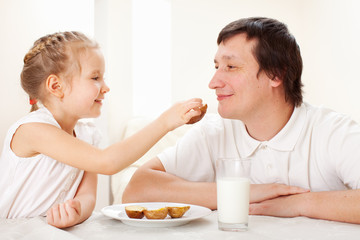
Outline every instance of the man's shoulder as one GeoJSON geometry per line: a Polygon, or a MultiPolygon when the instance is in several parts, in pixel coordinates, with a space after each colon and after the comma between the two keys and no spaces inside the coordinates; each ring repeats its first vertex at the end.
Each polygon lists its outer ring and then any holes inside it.
{"type": "Polygon", "coordinates": [[[344,124],[352,124],[359,125],[350,116],[346,114],[340,113],[330,108],[323,105],[316,106],[306,103],[304,103],[301,107],[305,108],[308,121],[308,122],[312,122],[315,126],[320,126],[327,127],[338,126],[344,124]]]}
{"type": "Polygon", "coordinates": [[[311,117],[311,116],[314,117],[326,119],[346,118],[351,118],[350,116],[336,111],[324,105],[317,105],[319,106],[308,104],[310,103],[303,103],[303,104],[301,107],[305,109],[308,116],[311,117]]]}

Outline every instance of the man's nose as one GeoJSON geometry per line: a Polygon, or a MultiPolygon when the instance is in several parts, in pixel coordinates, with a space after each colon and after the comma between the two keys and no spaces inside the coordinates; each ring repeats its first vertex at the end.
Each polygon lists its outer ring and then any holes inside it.
{"type": "Polygon", "coordinates": [[[217,69],[209,83],[209,85],[208,85],[210,89],[214,89],[223,87],[224,85],[223,77],[220,70],[218,69],[217,69]]]}

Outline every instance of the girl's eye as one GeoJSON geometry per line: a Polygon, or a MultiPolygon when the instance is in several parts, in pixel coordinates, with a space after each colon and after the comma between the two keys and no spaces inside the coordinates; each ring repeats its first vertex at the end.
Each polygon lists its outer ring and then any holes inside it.
{"type": "Polygon", "coordinates": [[[220,67],[216,66],[215,65],[215,69],[218,69],[220,67]]]}
{"type": "Polygon", "coordinates": [[[96,81],[100,78],[98,77],[93,77],[92,79],[96,81]]]}

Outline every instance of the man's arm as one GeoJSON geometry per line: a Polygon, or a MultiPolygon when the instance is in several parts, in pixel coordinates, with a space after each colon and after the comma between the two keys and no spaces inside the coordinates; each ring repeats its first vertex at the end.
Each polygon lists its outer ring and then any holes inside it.
{"type": "Polygon", "coordinates": [[[307,217],[352,223],[360,224],[360,207],[359,203],[360,199],[360,190],[345,190],[343,191],[335,191],[313,192],[306,193],[289,196],[280,197],[273,199],[250,205],[250,214],[259,215],[264,215],[284,217],[307,216],[307,217]]]}
{"type": "Polygon", "coordinates": [[[122,200],[124,203],[131,202],[147,202],[151,201],[170,202],[178,202],[204,206],[215,210],[217,206],[216,199],[216,184],[213,182],[190,182],[166,172],[160,160],[156,157],[149,161],[139,168],[134,174],[124,192],[122,200]]]}
{"type": "MultiPolygon", "coordinates": [[[[130,202],[146,202],[150,201],[171,202],[178,202],[204,206],[213,209],[217,209],[216,184],[215,182],[191,182],[170,174],[166,172],[160,160],[156,157],[139,168],[134,174],[124,192],[122,201],[125,203],[130,202]]],[[[309,191],[298,187],[294,187],[281,184],[252,184],[251,189],[250,202],[258,202],[282,196],[307,192],[309,191]]]]}

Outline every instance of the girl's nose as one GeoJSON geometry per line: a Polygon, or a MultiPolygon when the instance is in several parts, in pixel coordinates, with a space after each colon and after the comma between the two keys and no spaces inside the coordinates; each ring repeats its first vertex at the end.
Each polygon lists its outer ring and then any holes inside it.
{"type": "Polygon", "coordinates": [[[101,88],[101,92],[104,94],[109,92],[110,90],[110,89],[106,84],[105,82],[101,88]]]}

